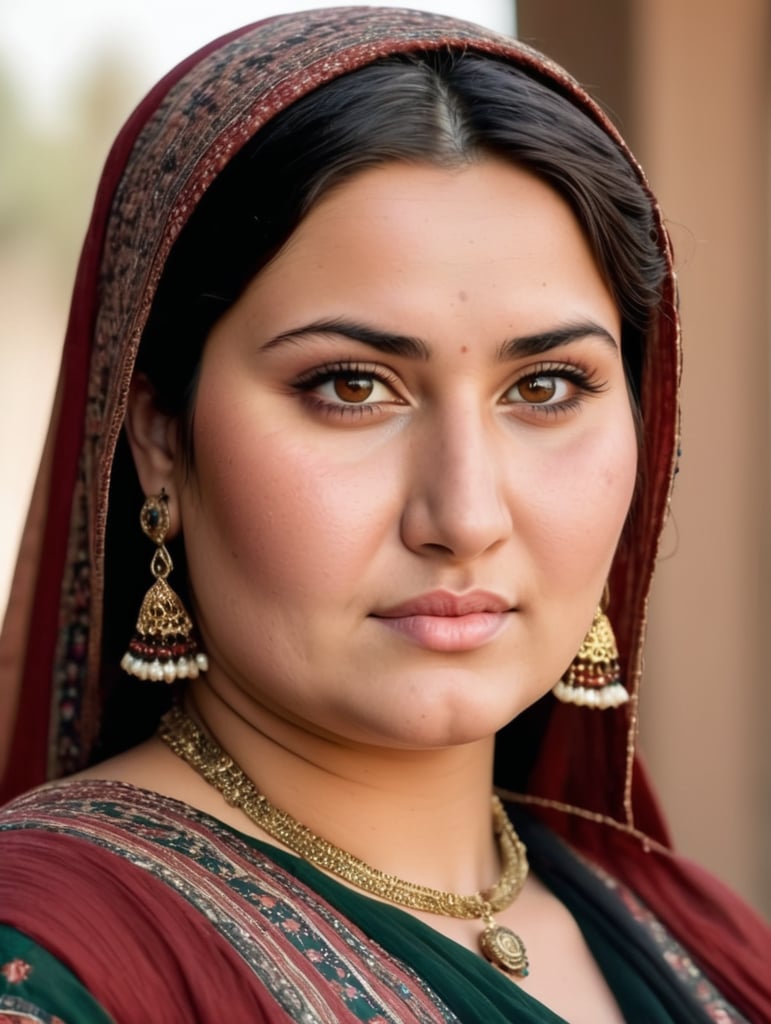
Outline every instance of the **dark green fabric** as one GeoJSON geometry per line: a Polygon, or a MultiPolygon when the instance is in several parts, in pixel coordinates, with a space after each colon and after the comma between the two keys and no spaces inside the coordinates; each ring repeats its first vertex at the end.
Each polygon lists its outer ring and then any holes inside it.
{"type": "Polygon", "coordinates": [[[481,958],[398,908],[372,899],[347,888],[295,856],[249,839],[251,844],[257,846],[330,903],[382,947],[405,962],[428,983],[461,1020],[470,1024],[565,1024],[564,1019],[537,1001],[481,958]]]}
{"type": "MultiPolygon", "coordinates": [[[[377,902],[347,888],[290,854],[263,845],[265,852],[326,899],[390,953],[403,959],[434,989],[459,1018],[468,1024],[565,1024],[564,1019],[536,1000],[480,957],[420,922],[399,908],[377,902]]],[[[662,999],[658,984],[652,989],[651,983],[667,979],[663,971],[661,980],[651,971],[639,974],[636,955],[611,921],[604,922],[589,900],[563,900],[573,914],[627,1022],[631,1024],[704,1024],[708,1019],[684,992],[678,991],[676,998],[662,999]]]]}
{"type": "Polygon", "coordinates": [[[55,1016],[61,1024],[115,1024],[113,1018],[102,1009],[71,972],[45,950],[26,936],[10,927],[0,924],[0,1014],[4,1011],[19,1014],[25,1013],[42,1024],[48,1024],[55,1016]],[[16,981],[20,971],[27,976],[16,981]]]}
{"type": "Polygon", "coordinates": [[[673,971],[665,958],[663,950],[622,906],[618,896],[547,828],[528,816],[508,808],[540,879],[572,913],[628,1024],[704,1024],[711,1018],[673,971]]]}

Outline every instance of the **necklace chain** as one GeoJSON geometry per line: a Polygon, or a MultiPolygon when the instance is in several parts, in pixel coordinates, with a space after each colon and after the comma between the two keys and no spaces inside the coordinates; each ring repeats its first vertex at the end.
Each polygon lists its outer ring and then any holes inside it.
{"type": "Polygon", "coordinates": [[[373,867],[315,833],[286,812],[272,805],[230,756],[201,729],[182,706],[175,706],[162,718],[158,734],[177,755],[189,764],[233,806],[238,808],[268,834],[307,861],[364,891],[401,906],[455,918],[470,919],[481,918],[486,923],[481,942],[485,955],[504,969],[523,975],[527,973],[527,960],[521,940],[507,929],[495,925],[491,916],[511,906],[522,889],[528,874],[526,851],[497,796],[492,797],[493,828],[498,842],[503,868],[499,880],[488,890],[467,895],[432,888],[404,880],[373,867]],[[509,967],[501,958],[505,955],[488,948],[500,936],[513,937],[521,948],[517,967],[509,967]]]}

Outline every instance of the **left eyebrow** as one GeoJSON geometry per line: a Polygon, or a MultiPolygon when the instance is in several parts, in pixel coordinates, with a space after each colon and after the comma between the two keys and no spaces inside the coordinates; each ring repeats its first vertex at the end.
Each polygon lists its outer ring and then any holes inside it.
{"type": "Polygon", "coordinates": [[[564,325],[561,327],[538,333],[509,339],[501,345],[496,358],[502,362],[540,355],[554,348],[591,337],[597,337],[617,351],[618,345],[614,337],[607,329],[592,321],[564,325]]]}
{"type": "Polygon", "coordinates": [[[428,360],[430,355],[429,348],[425,342],[419,338],[397,334],[345,319],[333,319],[314,322],[291,330],[278,335],[262,346],[263,350],[268,350],[282,343],[293,341],[309,335],[325,335],[332,334],[360,342],[388,354],[424,361],[428,360]]]}

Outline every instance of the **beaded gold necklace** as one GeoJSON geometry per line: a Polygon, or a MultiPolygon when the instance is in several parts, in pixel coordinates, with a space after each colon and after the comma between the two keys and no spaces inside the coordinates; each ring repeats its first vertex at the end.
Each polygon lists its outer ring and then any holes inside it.
{"type": "Polygon", "coordinates": [[[479,939],[482,953],[494,965],[509,973],[524,977],[530,972],[526,950],[520,937],[510,929],[495,923],[493,916],[512,904],[521,891],[528,874],[526,851],[497,796],[492,797],[493,827],[500,850],[502,873],[496,884],[488,890],[467,895],[432,888],[407,881],[374,868],[313,832],[286,812],[272,805],[227,753],[198,726],[183,707],[177,706],[164,715],[157,734],[181,758],[189,764],[233,806],[238,808],[265,832],[311,864],[340,878],[357,888],[392,903],[408,908],[460,919],[481,919],[485,927],[479,939]]]}

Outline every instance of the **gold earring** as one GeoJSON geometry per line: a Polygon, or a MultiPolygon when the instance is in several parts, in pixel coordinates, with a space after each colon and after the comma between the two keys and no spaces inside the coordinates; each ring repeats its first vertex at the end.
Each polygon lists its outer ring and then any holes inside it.
{"type": "Polygon", "coordinates": [[[205,654],[199,651],[193,633],[193,624],[179,597],[166,581],[174,566],[164,543],[169,527],[168,494],[162,489],[160,495],[146,498],[140,514],[140,523],[144,532],[157,546],[151,562],[151,571],[156,580],[145,595],[138,617],[134,634],[120,664],[127,673],[140,679],[170,683],[179,678],[194,678],[208,669],[208,660],[205,654]]]}
{"type": "Polygon", "coordinates": [[[615,708],[629,700],[629,694],[621,680],[617,645],[610,621],[604,611],[607,600],[607,588],[605,598],[595,613],[592,624],[577,654],[564,675],[553,688],[553,693],[560,702],[597,709],[615,708]]]}

